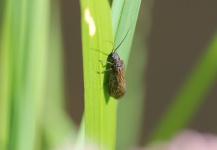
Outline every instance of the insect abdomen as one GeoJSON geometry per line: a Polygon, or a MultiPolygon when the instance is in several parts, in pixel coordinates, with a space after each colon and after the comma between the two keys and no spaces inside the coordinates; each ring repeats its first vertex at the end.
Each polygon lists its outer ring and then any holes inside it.
{"type": "Polygon", "coordinates": [[[126,87],[124,75],[124,68],[118,67],[119,68],[114,67],[113,70],[110,75],[109,79],[108,88],[109,94],[113,97],[117,99],[119,99],[124,96],[124,95],[126,91],[126,87]]]}

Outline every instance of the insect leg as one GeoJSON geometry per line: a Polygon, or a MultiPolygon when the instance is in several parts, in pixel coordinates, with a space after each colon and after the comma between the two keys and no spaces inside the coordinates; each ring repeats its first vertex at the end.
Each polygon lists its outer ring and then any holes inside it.
{"type": "Polygon", "coordinates": [[[105,70],[101,72],[97,72],[100,74],[102,74],[108,71],[111,71],[113,69],[111,68],[106,70],[105,70]]]}
{"type": "Polygon", "coordinates": [[[102,62],[113,65],[113,63],[107,61],[99,60],[99,62],[102,62]]]}

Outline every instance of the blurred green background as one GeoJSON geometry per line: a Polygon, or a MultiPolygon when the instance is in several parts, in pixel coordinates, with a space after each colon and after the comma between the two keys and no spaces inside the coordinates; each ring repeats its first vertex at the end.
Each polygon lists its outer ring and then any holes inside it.
{"type": "MultiPolygon", "coordinates": [[[[171,138],[175,133],[184,128],[190,128],[202,132],[217,133],[217,122],[215,118],[217,102],[217,42],[216,38],[217,20],[217,1],[213,0],[189,1],[179,1],[143,0],[141,6],[126,76],[127,80],[127,93],[124,99],[118,102],[116,150],[123,150],[128,149],[134,145],[143,146],[149,142],[171,138]]],[[[21,4],[16,0],[7,1],[1,0],[0,5],[0,137],[0,149],[22,150],[29,149],[51,149],[67,145],[75,145],[77,139],[76,134],[81,122],[84,109],[84,95],[81,40],[81,27],[80,4],[78,0],[32,1],[23,0],[21,4]]]]}

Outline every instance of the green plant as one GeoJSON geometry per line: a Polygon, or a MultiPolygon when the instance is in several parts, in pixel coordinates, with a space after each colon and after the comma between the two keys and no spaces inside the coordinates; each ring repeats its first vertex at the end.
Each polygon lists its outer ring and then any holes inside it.
{"type": "Polygon", "coordinates": [[[105,146],[110,149],[114,149],[115,144],[116,122],[116,106],[117,101],[109,96],[107,89],[103,86],[108,82],[108,78],[106,76],[97,74],[97,71],[101,71],[106,69],[102,65],[98,60],[107,60],[107,55],[104,54],[110,54],[115,47],[117,47],[123,39],[129,28],[131,28],[129,34],[123,43],[117,51],[120,57],[125,63],[126,69],[135,26],[137,19],[138,12],[141,0],[135,1],[126,0],[124,1],[113,1],[112,8],[112,23],[111,20],[111,16],[109,3],[106,0],[102,1],[101,0],[95,1],[81,0],[82,16],[82,41],[83,51],[84,73],[85,99],[85,131],[87,138],[99,143],[97,144],[101,147],[105,146]],[[113,33],[114,35],[115,42],[113,42],[113,33]]]}

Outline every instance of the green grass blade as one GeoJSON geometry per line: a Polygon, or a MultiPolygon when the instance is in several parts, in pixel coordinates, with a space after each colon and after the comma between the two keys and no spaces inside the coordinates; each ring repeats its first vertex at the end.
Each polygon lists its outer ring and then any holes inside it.
{"type": "MultiPolygon", "coordinates": [[[[135,33],[132,49],[130,55],[128,67],[126,76],[127,90],[125,97],[120,101],[118,105],[117,126],[117,138],[116,150],[124,150],[129,149],[136,145],[138,141],[140,133],[141,127],[141,123],[144,117],[143,109],[144,103],[144,81],[143,77],[147,59],[146,53],[146,49],[147,50],[145,41],[150,28],[150,13],[152,6],[153,1],[149,0],[142,3],[143,7],[140,10],[140,16],[135,33]]],[[[136,7],[132,7],[135,9],[131,9],[130,14],[133,16],[131,13],[138,13],[139,5],[136,7]]],[[[125,7],[126,10],[129,10],[129,8],[125,7]]],[[[113,8],[115,5],[116,3],[113,3],[113,8]]],[[[138,4],[138,2],[134,1],[133,2],[138,4]]],[[[117,12],[113,14],[117,14],[117,12]]],[[[116,2],[120,1],[115,1],[116,2]]],[[[124,11],[127,12],[129,11],[124,11]]],[[[132,18],[135,19],[137,18],[132,18]]]]}
{"type": "Polygon", "coordinates": [[[107,60],[107,54],[111,53],[113,40],[111,21],[111,15],[110,8],[108,0],[94,0],[96,1],[88,0],[81,0],[82,28],[82,37],[83,59],[84,81],[85,94],[84,92],[85,98],[85,138],[92,140],[97,143],[100,148],[105,147],[109,149],[114,149],[115,142],[116,120],[116,105],[117,101],[109,97],[107,89],[103,88],[104,80],[104,75],[96,73],[100,71],[106,70],[98,60],[107,60]]]}
{"type": "Polygon", "coordinates": [[[193,116],[203,102],[204,98],[216,79],[217,71],[217,34],[216,34],[212,42],[207,49],[202,57],[197,64],[193,71],[188,78],[177,95],[174,99],[168,110],[164,115],[155,129],[150,139],[152,141],[158,140],[162,140],[170,138],[178,131],[186,125],[193,116]]]}
{"type": "Polygon", "coordinates": [[[9,135],[10,119],[10,104],[11,102],[9,96],[10,98],[11,80],[11,69],[10,71],[11,65],[11,60],[10,56],[11,54],[9,49],[10,45],[10,25],[11,23],[9,18],[11,10],[11,4],[8,0],[6,4],[5,2],[5,9],[4,16],[2,16],[1,28],[0,35],[0,123],[0,149],[5,150],[7,147],[9,135]]]}
{"type": "MultiPolygon", "coordinates": [[[[5,21],[3,21],[5,17],[5,9],[6,5],[5,5],[7,1],[5,0],[1,0],[0,3],[0,35],[1,35],[2,35],[2,23],[5,21]]],[[[0,41],[2,37],[0,36],[0,37],[0,41]]]]}
{"type": "Polygon", "coordinates": [[[141,0],[133,0],[135,1],[129,0],[114,0],[112,6],[112,24],[115,41],[114,47],[116,48],[121,42],[126,34],[129,28],[130,28],[130,31],[123,43],[119,48],[117,51],[122,60],[125,62],[125,68],[127,68],[128,60],[130,52],[135,28],[138,16],[141,0]]]}
{"type": "Polygon", "coordinates": [[[3,72],[0,80],[4,80],[3,85],[1,83],[0,91],[3,97],[1,100],[5,102],[3,105],[7,110],[0,110],[8,113],[8,115],[5,114],[5,119],[8,127],[5,131],[7,135],[6,144],[8,149],[19,150],[29,150],[35,148],[35,146],[40,149],[39,143],[36,144],[37,136],[40,136],[40,132],[36,132],[36,129],[40,129],[39,125],[41,113],[42,104],[44,96],[44,82],[46,72],[45,67],[47,44],[47,37],[49,6],[49,1],[40,0],[36,1],[24,0],[10,0],[12,1],[7,1],[5,9],[5,19],[3,23],[2,39],[1,56],[3,58],[0,64],[3,66],[1,72],[3,72]],[[10,119],[10,122],[6,121],[10,119]]]}
{"type": "MultiPolygon", "coordinates": [[[[106,14],[107,9],[109,10],[109,6],[106,0],[108,8],[104,9],[102,13],[100,9],[103,2],[99,3],[88,3],[88,1],[82,1],[82,35],[83,47],[84,69],[85,98],[85,120],[86,134],[93,137],[93,139],[97,140],[102,143],[106,145],[110,149],[114,149],[115,131],[115,127],[116,111],[115,109],[116,101],[111,98],[109,100],[107,89],[100,91],[100,87],[101,88],[103,84],[103,77],[98,77],[96,71],[102,70],[106,68],[100,67],[98,60],[106,60],[107,56],[100,52],[103,52],[107,54],[111,53],[113,46],[111,43],[112,42],[111,27],[111,21],[106,21],[105,17],[106,18],[110,18],[110,14],[106,14]],[[91,17],[92,15],[96,24],[96,32],[98,28],[98,32],[91,38],[88,34],[88,28],[87,23],[83,19],[85,14],[85,10],[88,6],[91,11],[91,17]],[[98,84],[98,79],[101,78],[101,85],[98,84]],[[111,125],[109,119],[113,120],[111,125]],[[101,92],[96,93],[97,90],[101,92]],[[110,111],[109,115],[107,113],[110,111]],[[108,131],[103,131],[106,129],[108,131]],[[104,28],[105,30],[101,30],[104,28]],[[111,107],[109,106],[114,105],[111,107]],[[98,39],[95,38],[98,37],[98,39]]],[[[115,40],[115,48],[120,44],[130,27],[131,27],[130,31],[125,40],[117,51],[120,56],[124,61],[126,67],[127,65],[128,59],[134,31],[139,9],[140,4],[141,0],[133,1],[125,0],[127,1],[119,1],[121,2],[114,1],[112,8],[113,31],[115,40]]]]}

